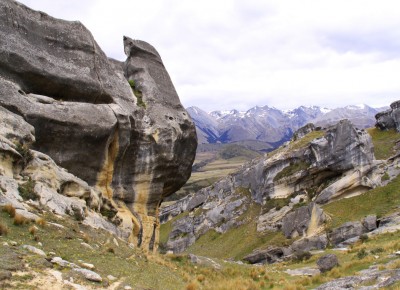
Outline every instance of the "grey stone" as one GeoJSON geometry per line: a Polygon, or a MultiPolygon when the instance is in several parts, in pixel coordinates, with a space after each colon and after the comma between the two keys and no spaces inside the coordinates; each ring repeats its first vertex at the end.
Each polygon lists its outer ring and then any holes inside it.
{"type": "Polygon", "coordinates": [[[400,132],[400,101],[395,101],[397,102],[393,102],[390,106],[391,107],[389,110],[376,114],[375,119],[376,117],[376,122],[375,126],[380,129],[382,130],[395,129],[399,132],[400,132]]]}
{"type": "Polygon", "coordinates": [[[337,256],[333,254],[329,254],[323,256],[317,260],[317,264],[318,268],[322,273],[330,270],[339,265],[339,262],[337,256]]]}
{"type": "Polygon", "coordinates": [[[73,271],[77,272],[84,276],[87,280],[95,282],[101,282],[102,280],[101,276],[95,272],[87,269],[79,268],[74,268],[73,271]]]}
{"type": "Polygon", "coordinates": [[[327,234],[323,234],[323,235],[308,237],[303,238],[296,241],[290,246],[293,252],[305,252],[315,250],[321,250],[326,248],[328,244],[327,234]]]}
{"type": "Polygon", "coordinates": [[[269,264],[279,261],[290,254],[291,253],[289,249],[285,248],[277,247],[270,247],[264,250],[256,250],[252,253],[244,257],[243,259],[251,264],[260,264],[258,263],[264,264],[268,263],[269,264]]]}
{"type": "Polygon", "coordinates": [[[376,215],[370,215],[366,217],[365,217],[362,222],[363,227],[364,227],[366,232],[369,232],[375,230],[377,227],[377,219],[376,215]]]}
{"type": "Polygon", "coordinates": [[[332,232],[328,233],[328,237],[331,243],[336,246],[345,241],[355,237],[358,237],[365,232],[364,228],[361,223],[362,222],[347,222],[339,227],[332,230],[332,232]]]}
{"type": "Polygon", "coordinates": [[[35,254],[38,255],[45,257],[46,257],[46,253],[42,250],[30,245],[23,245],[22,247],[35,254]]]}

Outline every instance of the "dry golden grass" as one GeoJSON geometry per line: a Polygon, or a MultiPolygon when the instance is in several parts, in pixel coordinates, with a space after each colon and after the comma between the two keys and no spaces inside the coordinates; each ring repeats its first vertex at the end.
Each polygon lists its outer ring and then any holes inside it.
{"type": "Polygon", "coordinates": [[[3,212],[7,212],[11,218],[14,218],[16,214],[16,209],[10,204],[6,204],[8,205],[5,205],[2,209],[3,212]]]}
{"type": "Polygon", "coordinates": [[[0,223],[0,236],[4,236],[8,234],[8,229],[7,225],[1,222],[0,223]]]}
{"type": "Polygon", "coordinates": [[[205,281],[205,275],[201,274],[197,276],[197,281],[201,283],[205,281]]]}
{"type": "Polygon", "coordinates": [[[39,218],[35,220],[35,223],[40,226],[42,227],[46,226],[47,223],[45,219],[43,218],[39,218]]]}
{"type": "Polygon", "coordinates": [[[198,286],[198,285],[196,281],[194,281],[190,282],[186,287],[186,290],[195,290],[199,289],[198,286]]]}
{"type": "Polygon", "coordinates": [[[32,226],[28,228],[30,229],[28,230],[31,235],[34,236],[35,236],[35,235],[37,231],[37,230],[36,226],[32,226]]]}
{"type": "Polygon", "coordinates": [[[29,223],[29,219],[28,219],[23,216],[19,214],[15,214],[13,224],[17,226],[24,225],[29,223]]]}

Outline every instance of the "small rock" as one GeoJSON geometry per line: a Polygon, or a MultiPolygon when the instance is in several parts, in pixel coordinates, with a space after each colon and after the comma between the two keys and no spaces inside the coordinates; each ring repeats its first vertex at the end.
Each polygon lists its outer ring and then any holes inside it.
{"type": "Polygon", "coordinates": [[[76,268],[72,270],[76,272],[77,272],[83,275],[87,280],[95,282],[101,282],[102,280],[101,276],[95,272],[92,271],[87,269],[80,268],[76,268]]]}
{"type": "Polygon", "coordinates": [[[95,266],[93,264],[87,263],[81,263],[81,266],[87,269],[91,270],[95,269],[95,266]]]}
{"type": "Polygon", "coordinates": [[[124,286],[124,290],[130,290],[133,288],[130,286],[124,286]]]}
{"type": "Polygon", "coordinates": [[[398,251],[394,253],[395,255],[400,256],[400,251],[398,251]]]}
{"type": "Polygon", "coordinates": [[[114,238],[113,241],[116,246],[119,247],[119,244],[116,238],[114,238]]]}
{"type": "Polygon", "coordinates": [[[13,246],[17,246],[18,244],[18,243],[14,241],[10,241],[10,245],[13,246]]]}
{"type": "Polygon", "coordinates": [[[38,242],[38,246],[42,247],[44,245],[40,242],[38,242]]]}
{"type": "Polygon", "coordinates": [[[292,276],[314,276],[320,274],[320,270],[319,269],[311,268],[302,268],[298,269],[289,269],[285,272],[288,274],[292,276]]]}
{"type": "Polygon", "coordinates": [[[44,251],[35,247],[28,245],[23,245],[23,248],[28,250],[29,251],[33,253],[41,256],[46,257],[46,255],[44,251]]]}
{"type": "Polygon", "coordinates": [[[129,243],[128,247],[129,245],[129,248],[134,249],[135,247],[133,243],[129,243]]]}
{"type": "Polygon", "coordinates": [[[109,275],[108,274],[107,279],[111,281],[117,280],[117,278],[111,275],[109,275]]]}
{"type": "Polygon", "coordinates": [[[57,254],[54,252],[49,252],[50,257],[51,256],[55,256],[57,254]]]}
{"type": "Polygon", "coordinates": [[[86,243],[82,242],[81,245],[91,250],[93,250],[93,247],[86,243]]]}
{"type": "Polygon", "coordinates": [[[10,245],[6,242],[4,242],[3,245],[4,246],[8,247],[10,245]]]}
{"type": "Polygon", "coordinates": [[[166,252],[166,255],[173,255],[173,251],[169,250],[166,252]]]}
{"type": "Polygon", "coordinates": [[[329,255],[322,256],[319,260],[318,258],[317,264],[319,269],[322,273],[330,270],[335,267],[339,265],[338,259],[336,255],[332,254],[327,254],[329,255]]]}
{"type": "Polygon", "coordinates": [[[54,264],[58,264],[59,266],[64,267],[77,268],[79,267],[75,264],[62,259],[61,257],[54,257],[50,262],[54,264]]]}

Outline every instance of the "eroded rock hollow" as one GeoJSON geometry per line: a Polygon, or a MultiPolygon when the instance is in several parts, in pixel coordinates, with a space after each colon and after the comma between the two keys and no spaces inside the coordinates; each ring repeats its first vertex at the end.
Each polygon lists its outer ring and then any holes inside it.
{"type": "MultiPolygon", "coordinates": [[[[162,199],[179,189],[189,178],[197,144],[195,127],[181,103],[170,78],[157,51],[148,43],[124,37],[124,48],[128,59],[123,63],[108,59],[91,34],[80,22],[73,22],[56,19],[42,12],[34,11],[23,5],[11,0],[0,0],[0,105],[4,111],[19,116],[34,128],[34,139],[31,148],[49,155],[57,164],[85,181],[101,195],[101,208],[113,222],[121,228],[126,238],[144,249],[156,250],[158,242],[158,209],[162,199]]],[[[23,143],[27,140],[14,140],[23,143]]]]}

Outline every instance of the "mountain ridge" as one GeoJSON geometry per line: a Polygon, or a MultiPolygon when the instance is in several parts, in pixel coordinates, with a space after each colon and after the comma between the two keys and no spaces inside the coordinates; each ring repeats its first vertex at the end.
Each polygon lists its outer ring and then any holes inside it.
{"type": "Polygon", "coordinates": [[[375,120],[375,115],[389,107],[375,108],[365,104],[359,105],[351,105],[332,109],[316,106],[302,106],[289,110],[281,110],[267,105],[263,106],[256,106],[246,111],[240,111],[236,109],[228,110],[220,110],[207,112],[198,107],[193,106],[186,109],[192,118],[196,126],[196,131],[198,136],[199,144],[218,143],[230,143],[240,141],[256,140],[270,144],[272,149],[277,147],[290,139],[295,131],[308,123],[314,123],[316,126],[325,127],[336,123],[342,119],[348,119],[358,128],[363,129],[374,126],[375,120]]]}

